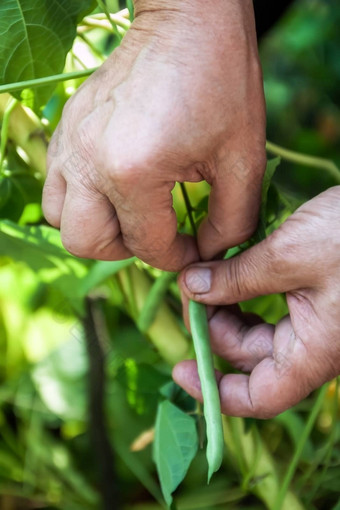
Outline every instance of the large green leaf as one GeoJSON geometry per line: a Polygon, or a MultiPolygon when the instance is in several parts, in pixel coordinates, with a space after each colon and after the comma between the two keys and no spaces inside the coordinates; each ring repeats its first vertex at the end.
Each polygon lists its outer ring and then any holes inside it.
{"type": "Polygon", "coordinates": [[[196,454],[198,446],[198,437],[194,418],[185,413],[168,401],[164,401],[159,405],[156,422],[154,446],[154,458],[157,468],[162,490],[166,503],[170,507],[172,500],[172,493],[178,486],[185,476],[192,460],[196,454]]]}
{"type": "MultiPolygon", "coordinates": [[[[0,5],[0,84],[23,81],[56,74],[62,72],[64,66],[66,55],[71,47],[76,34],[77,20],[88,11],[93,4],[93,0],[1,0],[0,5]]],[[[54,85],[36,89],[35,98],[35,107],[45,104],[54,88],[54,85]]]]}
{"type": "MultiPolygon", "coordinates": [[[[75,257],[66,251],[62,244],[59,231],[53,228],[45,226],[20,226],[10,221],[0,219],[0,256],[7,256],[16,261],[24,262],[29,267],[38,274],[41,281],[56,288],[66,299],[68,304],[78,313],[82,314],[84,310],[83,305],[84,298],[91,290],[122,269],[132,264],[136,258],[119,261],[95,261],[75,257]]],[[[60,309],[70,308],[63,302],[60,309]]]]}
{"type": "Polygon", "coordinates": [[[34,271],[35,271],[43,282],[52,285],[60,291],[77,312],[82,312],[82,300],[78,293],[81,281],[87,274],[91,261],[84,259],[79,259],[69,254],[63,247],[60,239],[60,235],[59,231],[50,227],[41,226],[37,227],[21,227],[9,221],[5,220],[0,222],[0,255],[9,257],[16,261],[23,262],[34,271]]]}

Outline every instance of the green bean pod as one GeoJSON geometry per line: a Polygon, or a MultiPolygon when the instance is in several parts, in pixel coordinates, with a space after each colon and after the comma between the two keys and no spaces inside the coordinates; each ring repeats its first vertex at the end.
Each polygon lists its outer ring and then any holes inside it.
{"type": "Polygon", "coordinates": [[[206,423],[207,445],[207,449],[206,453],[208,464],[208,484],[210,481],[212,474],[220,468],[223,458],[224,438],[219,393],[215,376],[213,361],[209,338],[209,330],[206,309],[205,305],[194,301],[190,300],[189,305],[189,317],[191,330],[196,357],[204,404],[204,415],[206,423]]]}

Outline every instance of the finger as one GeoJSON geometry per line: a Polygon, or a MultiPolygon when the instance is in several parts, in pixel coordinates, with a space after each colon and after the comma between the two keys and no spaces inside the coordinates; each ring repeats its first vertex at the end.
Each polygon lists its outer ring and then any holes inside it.
{"type": "Polygon", "coordinates": [[[53,227],[59,228],[60,226],[62,212],[66,193],[66,183],[59,171],[51,171],[48,174],[44,185],[42,199],[42,208],[46,219],[53,227]]]}
{"type": "Polygon", "coordinates": [[[263,141],[261,150],[253,153],[256,157],[247,154],[243,155],[241,151],[232,151],[226,156],[220,156],[217,166],[215,176],[212,182],[212,187],[209,200],[208,217],[202,222],[198,234],[198,242],[200,254],[203,260],[209,260],[218,254],[233,246],[240,244],[249,238],[256,229],[261,198],[262,181],[265,169],[265,150],[263,141]]]}
{"type": "MultiPolygon", "coordinates": [[[[208,304],[230,304],[250,299],[260,295],[292,291],[297,289],[311,286],[311,272],[307,262],[302,264],[301,255],[297,256],[296,247],[300,248],[296,241],[294,250],[287,250],[286,239],[282,230],[285,224],[265,240],[239,255],[228,260],[196,264],[185,269],[179,277],[178,281],[182,289],[189,298],[208,304]]],[[[316,274],[315,269],[312,275],[316,274]]]]}
{"type": "MultiPolygon", "coordinates": [[[[234,416],[249,417],[267,419],[277,415],[296,404],[308,395],[314,389],[333,377],[335,371],[325,364],[320,367],[320,359],[325,360],[324,346],[322,342],[313,345],[313,356],[307,350],[304,342],[295,334],[289,318],[284,318],[277,326],[274,339],[274,351],[272,356],[265,357],[253,370],[250,376],[239,374],[228,374],[218,378],[222,413],[234,416]]],[[[195,364],[182,362],[174,367],[173,376],[175,381],[194,397],[202,400],[198,375],[195,364]]]]}
{"type": "Polygon", "coordinates": [[[124,246],[116,213],[112,205],[107,198],[95,191],[91,191],[85,188],[68,184],[61,221],[61,235],[62,241],[66,249],[71,253],[79,257],[103,260],[121,260],[132,256],[128,249],[124,246]]]}
{"type": "Polygon", "coordinates": [[[171,193],[172,183],[163,183],[156,186],[154,182],[149,182],[146,177],[142,182],[135,182],[133,186],[116,186],[107,193],[116,209],[125,246],[135,255],[145,262],[155,267],[169,271],[178,271],[190,263],[198,259],[198,253],[195,239],[190,236],[179,234],[177,230],[177,220],[175,212],[172,206],[172,197],[171,193]]]}
{"type": "Polygon", "coordinates": [[[236,368],[244,372],[249,372],[261,361],[265,358],[273,355],[273,341],[275,326],[270,324],[263,323],[252,326],[248,325],[247,321],[243,317],[232,312],[229,307],[220,309],[209,321],[209,326],[211,346],[214,353],[230,362],[236,368]]]}
{"type": "MultiPolygon", "coordinates": [[[[255,314],[243,314],[237,305],[220,308],[214,307],[208,307],[210,314],[208,314],[209,326],[209,331],[211,346],[214,353],[227,360],[236,368],[245,372],[249,372],[264,358],[272,355],[273,351],[273,338],[275,329],[274,325],[264,323],[262,319],[255,314]]],[[[190,332],[190,324],[188,314],[188,298],[183,294],[183,303],[184,323],[190,332]]]]}
{"type": "MultiPolygon", "coordinates": [[[[199,378],[197,368],[197,362],[194,360],[185,360],[176,364],[172,372],[172,376],[175,382],[188,392],[192,397],[201,402],[203,402],[200,379],[199,378]]],[[[220,371],[215,370],[215,374],[218,384],[223,377],[223,375],[220,371]]]]}

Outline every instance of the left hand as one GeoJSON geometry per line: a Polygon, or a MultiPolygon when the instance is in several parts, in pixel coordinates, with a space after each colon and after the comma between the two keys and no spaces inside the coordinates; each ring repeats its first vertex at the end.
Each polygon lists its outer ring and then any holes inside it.
{"type": "MultiPolygon", "coordinates": [[[[216,374],[219,384],[222,412],[229,415],[246,417],[267,418],[273,417],[299,402],[312,391],[340,373],[340,185],[328,190],[302,206],[277,230],[262,242],[230,260],[193,264],[181,273],[179,281],[184,297],[184,309],[187,322],[187,304],[188,298],[210,305],[229,305],[261,295],[285,292],[290,314],[279,321],[276,326],[264,323],[260,318],[241,313],[237,307],[226,306],[213,309],[209,323],[212,348],[215,353],[231,362],[238,370],[251,374],[216,374]]],[[[176,382],[195,398],[202,400],[200,385],[195,361],[183,361],[174,368],[173,376],[176,382]]]]}

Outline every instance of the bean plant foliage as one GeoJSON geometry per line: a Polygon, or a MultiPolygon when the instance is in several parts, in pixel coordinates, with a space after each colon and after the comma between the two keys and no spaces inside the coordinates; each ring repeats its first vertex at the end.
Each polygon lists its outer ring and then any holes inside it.
{"type": "MultiPolygon", "coordinates": [[[[60,119],[63,106],[88,76],[120,42],[133,19],[132,2],[77,0],[2,0],[0,4],[0,339],[1,360],[0,415],[0,508],[99,509],[217,508],[291,510],[337,507],[340,452],[337,445],[338,386],[336,380],[295,408],[266,423],[223,416],[224,451],[222,466],[207,486],[206,431],[201,407],[171,380],[171,369],[177,361],[194,356],[192,342],[183,324],[176,276],[155,269],[134,258],[113,262],[78,259],[64,249],[58,231],[47,224],[41,210],[41,194],[46,171],[46,153],[49,140],[60,119]],[[327,503],[318,506],[321,497],[327,503]]],[[[293,192],[275,175],[289,166],[309,179],[309,170],[300,165],[302,156],[268,143],[268,157],[258,229],[251,240],[231,250],[226,256],[232,257],[268,236],[309,196],[293,192]]],[[[191,234],[193,220],[197,226],[207,213],[209,189],[207,183],[185,184],[190,206],[178,184],[172,192],[180,231],[191,234]]],[[[255,312],[273,324],[288,312],[283,296],[265,296],[240,305],[244,311],[255,312]]],[[[330,162],[319,158],[314,171],[323,177],[322,186],[336,185],[336,170],[327,173],[330,162]]],[[[223,371],[234,371],[225,361],[216,359],[216,367],[223,371]]]]}

